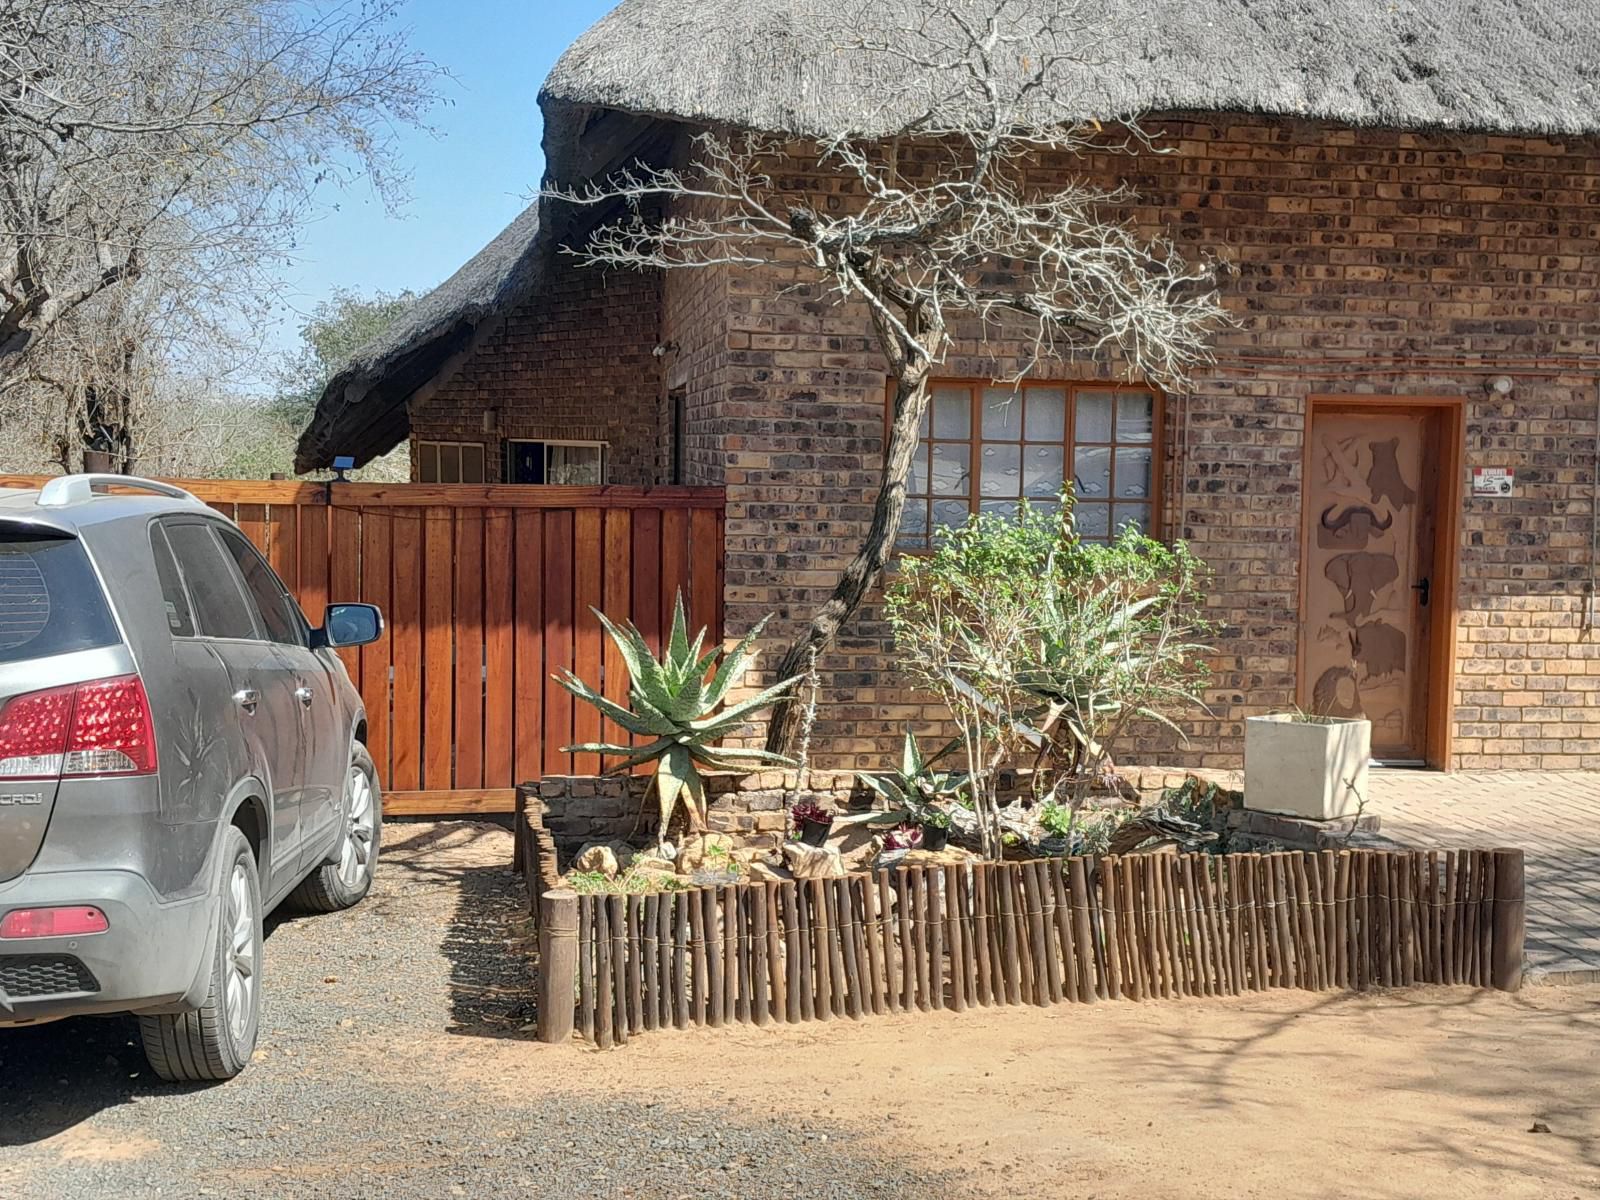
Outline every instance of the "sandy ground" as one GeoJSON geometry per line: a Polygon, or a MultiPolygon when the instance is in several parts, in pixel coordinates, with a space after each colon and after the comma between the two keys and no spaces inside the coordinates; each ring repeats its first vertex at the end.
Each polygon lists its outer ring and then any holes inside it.
{"type": "Polygon", "coordinates": [[[518,895],[506,869],[510,841],[499,829],[459,825],[393,827],[381,891],[353,914],[284,923],[268,942],[280,966],[263,1050],[243,1078],[219,1089],[171,1091],[141,1073],[137,1049],[114,1022],[67,1023],[0,1041],[0,1193],[129,1197],[228,1194],[242,1184],[260,1196],[1009,1197],[1592,1197],[1600,1195],[1600,986],[1530,988],[1515,996],[1440,988],[1357,996],[1287,992],[1228,1001],[1118,1002],[646,1035],[613,1052],[533,1043],[518,895]]]}
{"type": "Polygon", "coordinates": [[[1121,1003],[871,1019],[773,1030],[656,1034],[607,1053],[577,1049],[557,1055],[535,1046],[475,1046],[452,1063],[457,1075],[517,1090],[529,1076],[572,1095],[645,1093],[668,1103],[709,1103],[733,1112],[760,1112],[781,1104],[801,1124],[957,1167],[959,1183],[996,1195],[1110,1197],[1592,1197],[1600,1195],[1600,987],[1530,989],[1515,997],[1439,988],[1361,997],[1288,993],[1233,1001],[1121,1003]]]}

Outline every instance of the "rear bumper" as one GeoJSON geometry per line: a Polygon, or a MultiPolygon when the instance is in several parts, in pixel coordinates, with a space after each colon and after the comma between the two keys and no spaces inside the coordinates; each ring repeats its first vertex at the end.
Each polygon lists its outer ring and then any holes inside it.
{"type": "Polygon", "coordinates": [[[110,926],[105,933],[73,937],[0,939],[0,1027],[86,1014],[171,1009],[190,991],[210,945],[215,900],[208,896],[163,904],[141,875],[120,869],[24,875],[0,886],[0,916],[16,908],[91,904],[105,912],[110,926]],[[16,994],[5,989],[8,977],[16,994]]]}

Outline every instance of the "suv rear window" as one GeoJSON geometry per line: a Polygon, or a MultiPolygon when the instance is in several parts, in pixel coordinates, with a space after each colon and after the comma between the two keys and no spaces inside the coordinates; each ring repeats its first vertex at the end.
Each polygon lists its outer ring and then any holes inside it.
{"type": "Polygon", "coordinates": [[[100,586],[81,545],[75,538],[0,527],[0,664],[114,645],[120,640],[100,586]]]}

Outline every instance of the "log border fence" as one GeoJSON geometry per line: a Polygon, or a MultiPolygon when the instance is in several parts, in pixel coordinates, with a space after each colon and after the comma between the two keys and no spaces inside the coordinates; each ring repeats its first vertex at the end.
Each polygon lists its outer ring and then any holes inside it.
{"type": "MultiPolygon", "coordinates": [[[[738,884],[641,895],[582,894],[553,888],[538,893],[538,1036],[559,1044],[577,1035],[605,1049],[656,1029],[864,1018],[870,1015],[1007,1005],[1228,996],[1279,988],[1324,990],[1440,984],[1516,990],[1522,981],[1524,929],[1523,851],[1515,850],[1359,850],[1223,855],[1161,853],[902,868],[832,879],[738,884]]],[[[549,872],[533,870],[528,883],[549,880],[549,872]]]]}

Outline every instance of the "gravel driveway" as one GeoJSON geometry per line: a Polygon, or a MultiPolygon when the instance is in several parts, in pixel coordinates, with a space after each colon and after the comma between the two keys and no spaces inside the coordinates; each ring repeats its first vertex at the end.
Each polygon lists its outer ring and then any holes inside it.
{"type": "MultiPolygon", "coordinates": [[[[577,1197],[937,1196],[962,1192],[952,1183],[852,1145],[836,1125],[696,1104],[692,1077],[654,1094],[541,1085],[539,1048],[486,1040],[533,1038],[520,888],[510,871],[510,835],[490,824],[455,823],[391,825],[377,887],[368,901],[349,913],[269,921],[264,1024],[255,1063],[233,1083],[179,1089],[162,1083],[147,1069],[130,1020],[75,1020],[29,1030],[0,1031],[0,1196],[145,1198],[207,1196],[577,1197]]],[[[708,1046],[704,1070],[714,1078],[717,1053],[708,1046]]],[[[558,1075],[573,1078],[573,1049],[558,1075]]]]}

